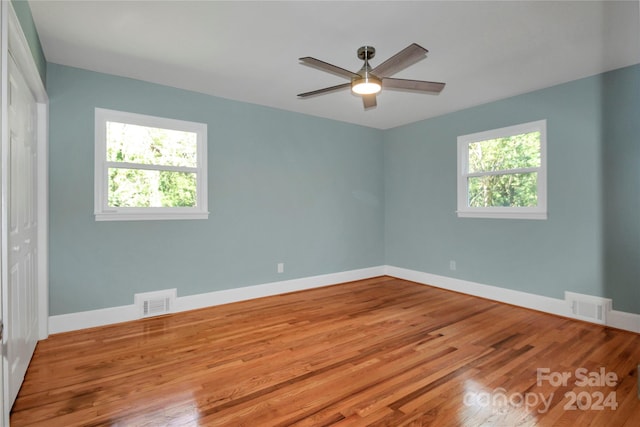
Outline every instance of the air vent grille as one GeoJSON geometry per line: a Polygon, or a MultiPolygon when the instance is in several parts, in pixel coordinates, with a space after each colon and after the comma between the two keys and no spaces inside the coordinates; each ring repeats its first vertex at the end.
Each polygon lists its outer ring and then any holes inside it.
{"type": "Polygon", "coordinates": [[[565,300],[570,304],[572,312],[575,317],[580,319],[602,324],[606,324],[607,315],[609,311],[611,311],[612,304],[610,299],[580,294],[569,292],[565,292],[565,300]]]}
{"type": "Polygon", "coordinates": [[[176,289],[171,289],[167,290],[157,291],[145,293],[135,294],[134,298],[135,304],[139,308],[140,317],[148,317],[171,313],[176,299],[176,289]]]}
{"type": "Polygon", "coordinates": [[[143,303],[143,316],[150,316],[154,315],[163,314],[170,312],[170,302],[171,302],[170,298],[162,298],[164,299],[159,299],[145,300],[143,303]]]}
{"type": "Polygon", "coordinates": [[[587,317],[592,318],[599,321],[603,321],[604,319],[603,306],[600,304],[590,303],[592,302],[576,301],[574,300],[572,303],[572,310],[574,314],[583,317],[587,317]]]}

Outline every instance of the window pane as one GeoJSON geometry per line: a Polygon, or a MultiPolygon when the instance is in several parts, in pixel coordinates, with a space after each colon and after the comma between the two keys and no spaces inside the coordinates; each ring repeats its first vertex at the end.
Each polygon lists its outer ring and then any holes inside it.
{"type": "Polygon", "coordinates": [[[109,168],[108,207],[196,207],[196,174],[166,171],[156,171],[118,168],[109,168]]]}
{"type": "Polygon", "coordinates": [[[197,136],[196,132],[190,132],[150,127],[107,121],[106,125],[107,131],[106,141],[107,147],[107,161],[172,166],[197,167],[197,136]]]}
{"type": "Polygon", "coordinates": [[[516,135],[508,137],[493,139],[471,143],[468,146],[468,168],[469,173],[488,171],[495,171],[535,167],[540,167],[540,132],[536,131],[529,133],[516,135]]]}
{"type": "Polygon", "coordinates": [[[477,177],[469,177],[468,180],[469,207],[537,207],[537,173],[494,175],[489,175],[477,177]]]}

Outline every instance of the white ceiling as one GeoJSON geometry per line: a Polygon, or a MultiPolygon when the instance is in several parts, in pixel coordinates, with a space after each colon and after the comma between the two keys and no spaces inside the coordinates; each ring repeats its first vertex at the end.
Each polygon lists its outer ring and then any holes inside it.
{"type": "Polygon", "coordinates": [[[47,61],[80,68],[134,78],[231,99],[383,129],[390,128],[640,62],[639,1],[358,1],[352,2],[338,1],[71,1],[29,0],[31,8],[47,61]],[[307,99],[297,99],[296,94],[347,82],[339,77],[299,64],[298,57],[311,56],[353,71],[362,67],[355,51],[362,45],[374,46],[378,52],[371,62],[374,66],[414,42],[430,50],[427,58],[398,73],[393,77],[447,82],[443,93],[435,95],[386,90],[379,94],[377,108],[364,111],[361,100],[347,90],[307,99]]]}

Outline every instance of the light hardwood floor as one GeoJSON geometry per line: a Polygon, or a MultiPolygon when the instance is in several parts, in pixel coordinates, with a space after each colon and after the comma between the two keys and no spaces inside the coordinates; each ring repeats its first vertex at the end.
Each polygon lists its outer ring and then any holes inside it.
{"type": "Polygon", "coordinates": [[[11,416],[11,426],[252,426],[430,426],[640,426],[637,367],[640,362],[640,335],[571,320],[387,277],[380,277],[356,282],[69,333],[54,335],[39,343],[11,416]],[[562,375],[570,375],[565,384],[552,382],[562,375]],[[583,371],[592,381],[591,385],[583,385],[583,371]],[[548,369],[547,377],[539,378],[539,369],[548,369]],[[573,410],[569,409],[574,394],[578,399],[573,410]]]}

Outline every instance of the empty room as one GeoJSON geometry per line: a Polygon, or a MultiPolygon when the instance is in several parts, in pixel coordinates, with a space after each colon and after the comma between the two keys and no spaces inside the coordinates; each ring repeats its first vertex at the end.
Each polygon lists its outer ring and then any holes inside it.
{"type": "Polygon", "coordinates": [[[0,3],[1,133],[0,315],[2,338],[0,426],[22,426],[638,426],[640,415],[640,1],[164,1],[4,0],[0,3]]]}

